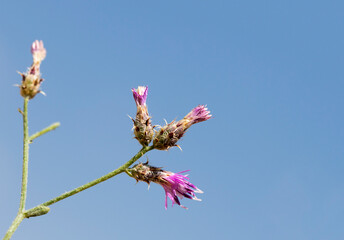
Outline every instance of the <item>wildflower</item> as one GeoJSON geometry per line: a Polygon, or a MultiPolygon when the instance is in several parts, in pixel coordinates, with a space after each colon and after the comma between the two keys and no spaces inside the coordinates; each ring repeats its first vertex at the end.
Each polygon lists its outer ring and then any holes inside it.
{"type": "Polygon", "coordinates": [[[207,120],[211,118],[210,111],[209,112],[205,105],[200,105],[196,107],[191,111],[191,112],[186,115],[182,121],[184,126],[187,128],[196,123],[202,122],[207,120]]]}
{"type": "Polygon", "coordinates": [[[137,89],[132,89],[134,99],[136,103],[137,108],[137,112],[135,120],[133,118],[134,128],[133,126],[135,138],[139,141],[141,145],[146,146],[152,141],[154,132],[153,129],[154,128],[151,123],[151,118],[148,113],[148,109],[146,103],[147,95],[148,91],[148,87],[139,86],[137,89]]]}
{"type": "Polygon", "coordinates": [[[137,106],[146,106],[146,101],[148,93],[148,87],[146,86],[147,87],[142,86],[138,86],[138,88],[136,89],[133,88],[132,90],[134,98],[135,101],[137,106]]]}
{"type": "Polygon", "coordinates": [[[172,121],[171,123],[167,124],[158,131],[155,136],[153,141],[153,145],[155,149],[163,150],[167,150],[174,146],[180,147],[176,144],[178,141],[192,125],[201,122],[205,121],[211,118],[210,112],[205,105],[200,105],[192,109],[183,119],[176,122],[172,121]]]}
{"type": "Polygon", "coordinates": [[[33,62],[35,63],[39,63],[45,59],[46,55],[46,49],[44,48],[43,41],[39,41],[37,40],[32,44],[31,51],[31,52],[33,56],[33,62]]]}
{"type": "Polygon", "coordinates": [[[27,97],[30,99],[34,98],[36,94],[40,92],[44,94],[40,89],[40,86],[43,80],[41,77],[40,69],[40,65],[43,60],[45,59],[46,55],[46,49],[44,48],[43,41],[39,41],[37,40],[32,44],[31,48],[31,52],[33,57],[33,62],[31,66],[26,73],[19,73],[22,77],[22,84],[18,87],[20,87],[20,93],[24,98],[27,97]]]}
{"type": "Polygon", "coordinates": [[[128,169],[128,173],[131,177],[135,178],[137,182],[140,181],[148,182],[148,186],[152,182],[159,184],[164,188],[165,192],[165,208],[167,209],[168,204],[167,201],[167,197],[171,199],[172,205],[177,204],[186,209],[186,207],[180,204],[179,198],[182,199],[183,197],[188,198],[193,200],[202,201],[196,197],[195,193],[204,193],[194,185],[188,181],[187,175],[180,174],[186,172],[190,170],[188,170],[177,173],[162,170],[162,169],[148,165],[148,161],[147,163],[141,163],[136,165],[132,168],[128,169]]]}

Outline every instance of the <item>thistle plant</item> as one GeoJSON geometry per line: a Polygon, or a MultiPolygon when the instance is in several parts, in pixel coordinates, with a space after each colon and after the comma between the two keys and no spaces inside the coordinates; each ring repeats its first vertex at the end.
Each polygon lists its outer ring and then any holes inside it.
{"type": "Polygon", "coordinates": [[[186,207],[180,204],[179,198],[185,197],[190,199],[202,201],[196,197],[195,193],[204,193],[194,185],[188,181],[187,175],[182,175],[179,173],[184,173],[190,171],[187,170],[177,173],[166,171],[161,168],[150,166],[147,161],[146,163],[140,163],[127,170],[128,175],[136,179],[136,181],[145,181],[149,186],[151,181],[152,182],[159,184],[164,188],[165,192],[165,208],[167,209],[168,204],[167,201],[167,197],[171,199],[173,207],[175,203],[186,209],[186,207]]]}
{"type": "Polygon", "coordinates": [[[134,136],[142,147],[131,159],[116,169],[94,180],[60,195],[29,209],[26,209],[27,188],[29,155],[29,147],[33,140],[59,127],[61,123],[57,122],[32,135],[29,134],[28,119],[28,106],[30,101],[39,93],[45,94],[40,88],[43,81],[40,70],[41,64],[45,58],[47,53],[42,41],[36,40],[31,47],[33,62],[25,73],[19,73],[22,77],[21,85],[17,85],[24,100],[23,109],[18,109],[23,119],[23,160],[21,190],[19,209],[17,214],[14,220],[4,236],[3,240],[10,239],[23,220],[47,214],[50,210],[50,206],[62,200],[94,186],[124,172],[137,181],[143,181],[149,184],[153,182],[162,186],[165,191],[165,207],[167,210],[168,202],[168,198],[172,201],[172,205],[176,204],[186,209],[180,202],[180,199],[184,198],[201,201],[197,198],[195,193],[204,193],[198,188],[190,182],[188,176],[182,174],[190,170],[188,170],[177,173],[170,172],[158,167],[151,166],[147,163],[139,163],[133,166],[136,161],[148,152],[152,150],[168,150],[172,147],[177,146],[178,141],[193,124],[205,121],[211,118],[210,112],[204,105],[200,105],[191,110],[183,119],[169,123],[159,129],[152,124],[151,117],[148,112],[147,104],[148,88],[140,86],[136,89],[132,89],[133,96],[136,104],[137,110],[135,119],[132,119],[134,136]]]}

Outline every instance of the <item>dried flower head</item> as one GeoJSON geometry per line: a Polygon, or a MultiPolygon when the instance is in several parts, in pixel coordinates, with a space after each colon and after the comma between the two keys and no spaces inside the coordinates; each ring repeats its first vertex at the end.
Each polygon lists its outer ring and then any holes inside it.
{"type": "Polygon", "coordinates": [[[44,48],[43,41],[39,41],[37,40],[32,44],[31,48],[31,52],[33,57],[33,62],[31,66],[26,73],[19,73],[22,77],[22,84],[18,87],[20,87],[20,93],[24,98],[28,97],[30,99],[35,98],[36,94],[40,92],[44,94],[40,89],[40,86],[43,80],[41,77],[40,69],[40,65],[43,60],[45,59],[46,55],[46,49],[44,48]]]}
{"type": "Polygon", "coordinates": [[[200,105],[192,109],[183,119],[176,122],[172,121],[171,123],[167,124],[159,130],[156,134],[154,138],[153,145],[155,149],[163,150],[167,150],[172,147],[177,145],[178,140],[184,135],[188,128],[197,123],[205,121],[211,118],[212,116],[208,110],[205,105],[200,105]]]}
{"type": "Polygon", "coordinates": [[[135,138],[139,141],[141,145],[146,146],[152,141],[154,132],[153,127],[151,123],[151,118],[148,113],[148,109],[146,103],[147,96],[148,92],[148,87],[139,86],[137,89],[132,89],[134,99],[137,107],[137,111],[136,115],[135,120],[133,118],[134,128],[133,126],[135,138]]]}
{"type": "Polygon", "coordinates": [[[143,181],[148,183],[148,186],[152,182],[159,184],[164,188],[165,192],[165,207],[167,210],[167,197],[171,199],[173,207],[175,203],[186,209],[186,207],[180,204],[179,198],[182,199],[183,197],[188,198],[193,200],[202,201],[196,197],[195,193],[204,193],[194,185],[188,181],[190,179],[185,175],[180,174],[189,171],[189,170],[176,173],[165,171],[160,168],[155,167],[148,165],[148,161],[147,163],[141,163],[136,165],[132,168],[128,170],[129,175],[134,178],[138,181],[143,181]]]}

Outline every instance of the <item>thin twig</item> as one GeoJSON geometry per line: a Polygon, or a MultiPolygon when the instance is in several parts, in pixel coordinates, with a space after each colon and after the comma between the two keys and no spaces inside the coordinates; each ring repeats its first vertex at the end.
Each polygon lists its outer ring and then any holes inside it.
{"type": "Polygon", "coordinates": [[[55,123],[54,123],[42,130],[34,134],[29,137],[30,142],[46,133],[48,133],[50,131],[54,130],[61,125],[59,124],[61,123],[57,122],[55,123]]]}
{"type": "Polygon", "coordinates": [[[76,194],[89,188],[107,180],[123,172],[142,156],[149,151],[153,149],[153,147],[151,146],[146,146],[141,149],[137,154],[126,163],[122,165],[122,166],[107,174],[101,177],[83,185],[61,195],[46,202],[39,205],[37,206],[49,206],[64,199],[76,194]]]}
{"type": "Polygon", "coordinates": [[[29,151],[29,139],[28,118],[28,103],[29,99],[28,98],[24,98],[23,119],[23,129],[24,133],[23,146],[23,167],[22,174],[21,195],[19,211],[21,213],[25,212],[25,207],[27,192],[28,171],[29,151]]]}
{"type": "Polygon", "coordinates": [[[24,98],[24,104],[23,111],[18,111],[22,114],[23,118],[23,130],[24,134],[23,139],[23,168],[22,173],[21,194],[19,210],[15,219],[9,228],[3,240],[9,240],[20,224],[25,217],[24,215],[27,192],[28,171],[29,151],[29,145],[30,141],[29,137],[28,120],[28,106],[29,98],[25,97],[27,98],[24,98]]]}

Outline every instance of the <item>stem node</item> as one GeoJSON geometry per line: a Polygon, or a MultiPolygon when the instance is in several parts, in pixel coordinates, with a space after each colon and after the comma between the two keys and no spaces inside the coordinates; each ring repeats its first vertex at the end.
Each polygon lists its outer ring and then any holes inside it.
{"type": "Polygon", "coordinates": [[[33,208],[29,210],[24,212],[25,219],[26,218],[27,218],[39,216],[47,214],[50,210],[50,208],[45,206],[40,205],[38,206],[33,208]]]}

